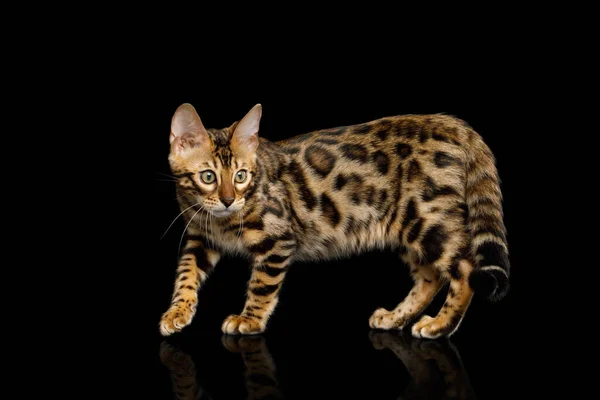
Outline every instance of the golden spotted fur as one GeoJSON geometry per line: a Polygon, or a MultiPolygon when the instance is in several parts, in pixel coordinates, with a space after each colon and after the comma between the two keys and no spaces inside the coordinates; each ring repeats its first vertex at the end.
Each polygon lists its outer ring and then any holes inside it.
{"type": "Polygon", "coordinates": [[[451,335],[459,326],[475,291],[492,300],[502,299],[508,288],[509,265],[500,191],[493,155],[477,133],[463,121],[446,115],[412,115],[389,117],[358,125],[317,131],[275,143],[258,137],[262,106],[257,105],[240,121],[224,129],[206,129],[191,104],[184,104],[176,112],[172,121],[170,164],[174,175],[179,179],[178,198],[186,223],[187,243],[182,253],[171,306],[161,319],[160,330],[164,336],[177,332],[192,321],[197,301],[197,291],[225,252],[247,257],[253,266],[246,304],[240,315],[232,315],[223,322],[222,331],[231,334],[256,334],[264,331],[277,303],[277,297],[288,268],[293,262],[316,261],[349,256],[373,249],[393,249],[409,267],[416,286],[394,310],[376,309],[368,322],[373,329],[405,329],[427,306],[445,283],[449,282],[449,291],[444,305],[436,317],[424,316],[411,327],[415,337],[432,338],[451,335]]]}

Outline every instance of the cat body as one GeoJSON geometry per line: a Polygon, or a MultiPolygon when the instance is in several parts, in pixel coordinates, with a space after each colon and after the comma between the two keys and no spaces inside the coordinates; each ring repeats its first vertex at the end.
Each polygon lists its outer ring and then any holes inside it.
{"type": "Polygon", "coordinates": [[[163,316],[160,327],[164,336],[178,331],[190,323],[195,312],[198,289],[225,252],[248,257],[253,267],[246,304],[241,314],[228,317],[221,328],[228,334],[256,334],[264,331],[277,302],[277,296],[289,266],[295,262],[318,261],[347,257],[374,249],[389,249],[397,252],[410,269],[415,285],[406,298],[393,310],[377,309],[368,321],[373,329],[403,329],[424,310],[445,283],[451,284],[446,302],[436,317],[423,316],[411,329],[414,336],[428,338],[448,336],[458,328],[475,290],[491,300],[502,299],[508,288],[509,264],[498,177],[492,153],[477,133],[463,121],[446,115],[411,115],[388,117],[357,125],[317,131],[274,143],[258,136],[261,108],[258,104],[240,121],[224,129],[205,129],[192,106],[185,104],[177,110],[172,122],[170,163],[173,174],[178,178],[177,195],[186,224],[187,242],[182,253],[171,307],[163,316]]]}

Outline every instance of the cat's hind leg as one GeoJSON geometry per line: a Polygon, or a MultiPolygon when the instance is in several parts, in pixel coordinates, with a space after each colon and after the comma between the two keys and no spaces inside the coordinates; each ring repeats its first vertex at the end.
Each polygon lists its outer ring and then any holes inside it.
{"type": "Polygon", "coordinates": [[[402,329],[406,327],[408,323],[423,312],[433,299],[443,285],[443,282],[437,269],[430,265],[419,265],[411,262],[411,274],[415,283],[413,287],[407,296],[394,310],[389,311],[381,307],[375,311],[370,318],[369,322],[370,328],[387,330],[394,329],[402,329]]]}
{"type": "Polygon", "coordinates": [[[412,328],[412,332],[413,336],[423,338],[434,339],[443,336],[449,336],[456,331],[466,312],[473,296],[473,292],[468,283],[468,278],[473,268],[473,264],[465,259],[452,263],[447,271],[450,276],[450,285],[446,300],[439,313],[435,318],[425,315],[412,328]]]}

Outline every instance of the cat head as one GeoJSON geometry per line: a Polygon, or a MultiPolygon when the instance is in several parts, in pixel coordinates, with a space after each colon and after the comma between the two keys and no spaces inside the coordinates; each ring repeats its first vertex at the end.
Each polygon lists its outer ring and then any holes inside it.
{"type": "Polygon", "coordinates": [[[170,138],[171,147],[169,160],[172,172],[179,178],[179,185],[189,199],[197,203],[216,217],[227,217],[243,208],[246,200],[244,196],[252,186],[257,171],[256,152],[259,144],[258,133],[262,110],[261,105],[257,104],[239,121],[224,129],[206,129],[193,106],[189,104],[182,104],[176,111],[172,119],[170,138]]]}

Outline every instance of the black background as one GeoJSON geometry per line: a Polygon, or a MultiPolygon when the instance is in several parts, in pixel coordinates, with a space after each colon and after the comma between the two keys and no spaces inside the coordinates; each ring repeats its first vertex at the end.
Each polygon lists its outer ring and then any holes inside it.
{"type": "MultiPolygon", "coordinates": [[[[156,358],[156,391],[164,398],[172,397],[168,370],[160,364],[158,321],[169,305],[183,224],[179,219],[163,239],[159,239],[178,212],[173,184],[163,174],[168,174],[169,128],[172,114],[181,103],[188,102],[195,106],[206,127],[222,128],[239,119],[256,103],[262,103],[263,113],[260,135],[268,139],[277,140],[318,129],[359,123],[386,116],[411,113],[446,113],[464,119],[481,135],[495,154],[505,199],[504,208],[512,266],[511,291],[501,303],[492,304],[475,297],[459,330],[451,339],[461,356],[475,392],[479,398],[510,398],[528,389],[526,369],[535,364],[531,350],[536,344],[523,341],[530,331],[527,319],[537,299],[530,288],[535,286],[528,256],[532,222],[525,218],[531,202],[531,182],[527,181],[529,150],[527,144],[530,94],[526,79],[527,71],[510,68],[500,60],[474,60],[459,67],[460,73],[443,65],[428,65],[409,73],[388,63],[374,63],[373,58],[347,58],[336,62],[337,68],[327,68],[328,60],[279,60],[257,69],[237,68],[236,62],[223,69],[215,61],[205,65],[183,65],[164,82],[151,116],[156,195],[152,217],[155,227],[153,275],[156,279],[149,305],[155,326],[156,358]]],[[[337,262],[293,265],[286,279],[277,308],[264,335],[278,370],[278,378],[286,398],[331,398],[335,397],[398,398],[410,380],[403,364],[389,352],[376,352],[369,341],[368,317],[378,307],[392,308],[404,298],[412,284],[407,269],[393,253],[372,253],[337,262]]],[[[191,326],[168,339],[193,357],[201,386],[216,399],[244,398],[243,365],[238,355],[228,353],[221,345],[220,323],[227,315],[240,312],[244,304],[245,286],[250,273],[246,261],[225,257],[200,293],[197,314],[191,326]]],[[[427,313],[434,316],[446,296],[441,293],[427,313]]]]}

